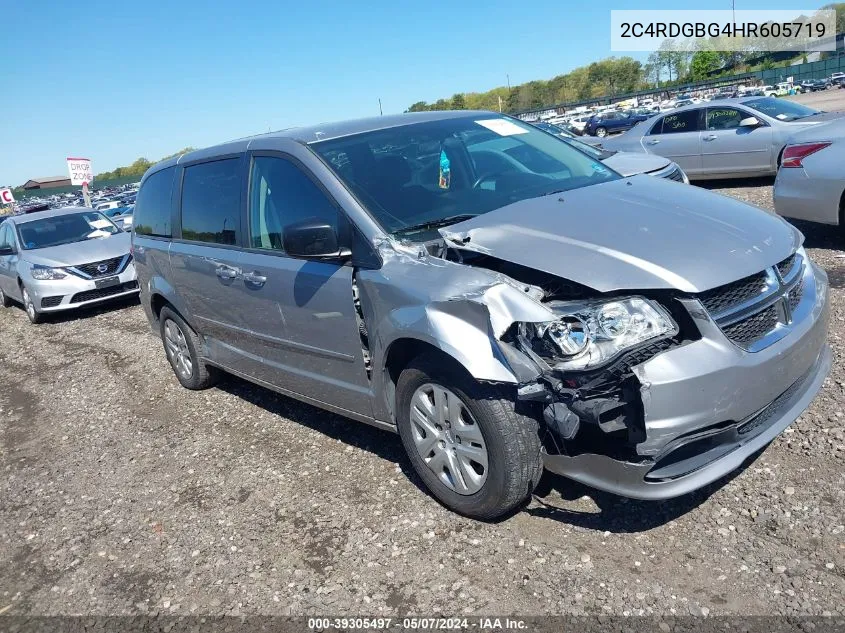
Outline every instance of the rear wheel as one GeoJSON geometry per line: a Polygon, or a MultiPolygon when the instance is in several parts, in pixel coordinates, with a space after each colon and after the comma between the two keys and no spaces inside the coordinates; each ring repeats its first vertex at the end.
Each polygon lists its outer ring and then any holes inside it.
{"type": "Polygon", "coordinates": [[[198,335],[193,331],[181,317],[168,307],[163,307],[160,314],[160,333],[168,360],[179,382],[186,388],[194,390],[206,389],[216,383],[219,377],[218,369],[207,365],[200,357],[198,351],[201,347],[201,342],[198,335]]]}
{"type": "Polygon", "coordinates": [[[2,288],[0,288],[0,307],[6,308],[10,307],[12,303],[8,296],[3,292],[2,288]]]}
{"type": "Polygon", "coordinates": [[[602,138],[607,136],[607,129],[604,127],[598,127],[595,132],[597,137],[602,137],[602,138]]]}
{"type": "Polygon", "coordinates": [[[528,499],[543,472],[536,420],[517,412],[513,398],[500,387],[480,385],[458,366],[439,355],[427,354],[414,360],[400,375],[396,388],[397,424],[404,447],[416,472],[435,497],[453,511],[479,520],[490,520],[512,511],[528,499]]]}
{"type": "Polygon", "coordinates": [[[22,302],[26,313],[31,323],[36,324],[43,322],[43,315],[36,308],[27,288],[23,286],[21,287],[22,293],[22,302]]]}

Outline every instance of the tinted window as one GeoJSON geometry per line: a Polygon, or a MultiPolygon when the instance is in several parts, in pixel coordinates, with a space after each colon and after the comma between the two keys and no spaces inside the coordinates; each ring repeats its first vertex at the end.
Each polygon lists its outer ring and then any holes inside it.
{"type": "Polygon", "coordinates": [[[738,128],[741,120],[751,115],[737,108],[725,107],[723,108],[708,108],[706,116],[706,130],[725,130],[738,128]]]}
{"type": "Polygon", "coordinates": [[[23,249],[28,250],[44,248],[89,240],[106,238],[121,231],[111,221],[98,211],[91,210],[86,212],[66,213],[41,219],[20,222],[18,229],[23,249]]]}
{"type": "Polygon", "coordinates": [[[475,114],[467,117],[457,117],[398,126],[310,144],[311,148],[323,158],[386,231],[410,239],[425,239],[437,230],[426,226],[431,223],[450,223],[453,218],[484,213],[526,199],[614,180],[620,177],[599,162],[549,134],[514,119],[475,114]]]}
{"type": "Polygon", "coordinates": [[[137,196],[134,230],[136,234],[164,237],[171,237],[172,233],[171,220],[171,199],[172,185],[175,168],[171,167],[152,174],[144,183],[137,196]]]}
{"type": "Polygon", "coordinates": [[[273,157],[256,157],[253,162],[251,175],[250,210],[250,243],[252,247],[282,250],[282,237],[285,227],[306,220],[318,220],[333,226],[337,232],[338,211],[328,198],[298,166],[285,159],[273,157]]]}
{"type": "Polygon", "coordinates": [[[12,245],[9,229],[7,224],[3,224],[5,225],[0,226],[0,247],[12,245]]]}
{"type": "Polygon", "coordinates": [[[653,134],[663,134],[689,132],[695,132],[699,130],[698,117],[699,119],[699,110],[688,110],[681,112],[668,114],[660,121],[655,126],[652,130],[653,134]]]}
{"type": "Polygon", "coordinates": [[[240,186],[239,168],[240,158],[234,158],[199,164],[185,168],[182,185],[181,221],[183,239],[197,241],[233,245],[238,242],[240,186]]]}

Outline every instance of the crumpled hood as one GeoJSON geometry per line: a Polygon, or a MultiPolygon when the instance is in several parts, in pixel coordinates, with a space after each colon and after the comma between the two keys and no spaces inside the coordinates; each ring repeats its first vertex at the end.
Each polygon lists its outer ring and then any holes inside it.
{"type": "Polygon", "coordinates": [[[670,160],[659,155],[619,151],[601,162],[623,176],[631,176],[643,173],[647,173],[665,168],[670,164],[670,160]]]}
{"type": "Polygon", "coordinates": [[[553,274],[604,292],[616,290],[677,289],[686,292],[700,292],[754,274],[786,258],[801,244],[802,234],[778,216],[719,194],[659,178],[631,178],[522,201],[439,230],[455,246],[553,274]]]}
{"type": "Polygon", "coordinates": [[[94,262],[121,256],[128,254],[130,249],[130,233],[122,232],[107,237],[91,239],[79,242],[32,250],[25,250],[21,252],[21,259],[34,264],[53,267],[65,267],[94,262]]]}

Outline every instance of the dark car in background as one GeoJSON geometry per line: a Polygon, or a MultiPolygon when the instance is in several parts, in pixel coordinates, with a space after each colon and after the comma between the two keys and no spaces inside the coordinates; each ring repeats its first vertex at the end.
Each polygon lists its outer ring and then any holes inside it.
{"type": "Polygon", "coordinates": [[[830,82],[826,79],[818,79],[814,80],[806,80],[801,82],[800,86],[802,90],[809,92],[813,92],[823,90],[825,90],[831,86],[830,82]]]}
{"type": "Polygon", "coordinates": [[[636,124],[649,118],[650,115],[624,112],[609,111],[592,116],[586,123],[584,133],[593,136],[604,137],[611,133],[618,132],[622,132],[633,128],[636,124]]]}

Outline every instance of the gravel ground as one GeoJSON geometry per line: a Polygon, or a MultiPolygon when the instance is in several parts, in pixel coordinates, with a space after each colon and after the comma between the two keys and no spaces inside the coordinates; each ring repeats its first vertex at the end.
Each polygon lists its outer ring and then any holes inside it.
{"type": "MultiPolygon", "coordinates": [[[[694,495],[663,503],[637,502],[595,492],[547,474],[537,497],[526,509],[495,524],[478,523],[447,512],[419,488],[396,436],[325,413],[232,378],[204,393],[180,388],[137,303],[121,304],[31,327],[21,309],[0,310],[0,610],[10,614],[447,614],[845,614],[845,416],[845,258],[833,229],[802,225],[811,257],[829,272],[832,288],[831,341],[835,356],[833,372],[808,412],[742,471],[694,495]]],[[[708,184],[709,188],[771,209],[771,180],[708,184]]]]}

